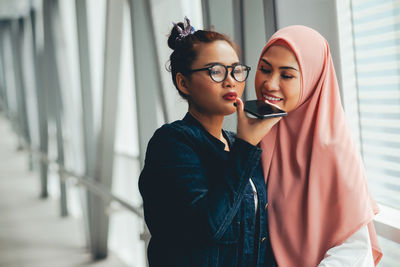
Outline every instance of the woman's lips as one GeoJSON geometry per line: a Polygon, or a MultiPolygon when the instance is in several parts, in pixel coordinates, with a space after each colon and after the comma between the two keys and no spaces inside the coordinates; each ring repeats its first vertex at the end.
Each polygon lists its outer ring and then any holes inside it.
{"type": "Polygon", "coordinates": [[[224,95],[223,96],[224,99],[226,100],[233,101],[231,100],[236,100],[237,96],[237,93],[233,92],[229,92],[231,93],[228,93],[224,95]]]}

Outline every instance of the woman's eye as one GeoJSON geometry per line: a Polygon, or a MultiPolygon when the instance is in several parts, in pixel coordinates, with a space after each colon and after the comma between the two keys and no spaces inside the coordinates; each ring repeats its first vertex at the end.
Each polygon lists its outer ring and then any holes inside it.
{"type": "Polygon", "coordinates": [[[243,73],[243,69],[237,68],[235,69],[233,69],[233,73],[238,73],[236,74],[240,73],[243,73]]]}
{"type": "Polygon", "coordinates": [[[270,73],[271,71],[270,70],[265,68],[262,66],[261,65],[260,70],[261,72],[266,73],[270,73]]]}
{"type": "Polygon", "coordinates": [[[293,77],[294,76],[283,74],[282,75],[281,74],[282,78],[287,79],[292,79],[293,77]]]}

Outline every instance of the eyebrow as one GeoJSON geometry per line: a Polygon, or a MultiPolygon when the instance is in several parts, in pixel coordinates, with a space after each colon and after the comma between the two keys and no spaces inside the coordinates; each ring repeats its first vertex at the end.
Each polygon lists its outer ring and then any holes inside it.
{"type": "MultiPolygon", "coordinates": [[[[296,71],[298,71],[297,69],[291,66],[280,66],[279,69],[292,69],[296,71]]],[[[266,60],[262,58],[261,57],[261,61],[262,61],[271,67],[272,67],[271,63],[270,63],[266,60]]]]}
{"type": "MultiPolygon", "coordinates": [[[[224,65],[226,65],[220,62],[211,62],[204,65],[205,66],[211,66],[217,64],[224,65]]],[[[231,66],[241,63],[239,61],[237,62],[235,62],[230,65],[231,66]]]]}

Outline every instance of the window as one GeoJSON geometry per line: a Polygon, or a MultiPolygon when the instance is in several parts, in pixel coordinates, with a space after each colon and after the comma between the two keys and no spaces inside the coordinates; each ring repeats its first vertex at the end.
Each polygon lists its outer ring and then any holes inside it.
{"type": "Polygon", "coordinates": [[[381,203],[400,210],[400,74],[400,1],[390,0],[388,1],[354,1],[352,9],[353,17],[353,28],[359,103],[361,138],[363,155],[372,192],[377,200],[381,203]]]}
{"type": "MultiPolygon", "coordinates": [[[[360,139],[360,146],[366,168],[370,189],[376,201],[382,206],[380,218],[388,217],[388,213],[392,212],[393,216],[399,217],[400,211],[400,0],[351,0],[351,8],[352,28],[357,90],[360,139]]],[[[400,248],[400,220],[390,226],[392,230],[384,236],[390,239],[379,237],[384,253],[384,257],[380,266],[396,266],[400,260],[399,252],[400,248]]],[[[380,223],[378,220],[377,232],[380,236],[386,234],[379,227],[380,223]]]]}

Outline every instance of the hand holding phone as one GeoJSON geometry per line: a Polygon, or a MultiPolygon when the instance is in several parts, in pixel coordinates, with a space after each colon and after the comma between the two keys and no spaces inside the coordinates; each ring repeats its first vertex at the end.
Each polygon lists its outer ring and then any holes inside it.
{"type": "MultiPolygon", "coordinates": [[[[253,145],[257,145],[262,139],[272,128],[272,127],[282,119],[282,115],[278,116],[272,117],[271,116],[266,119],[251,118],[245,114],[244,104],[240,98],[236,98],[237,116],[238,121],[237,128],[237,137],[244,140],[253,145]]],[[[266,116],[261,114],[260,114],[262,116],[266,116]]],[[[277,107],[271,106],[275,108],[277,107]]]]}
{"type": "Polygon", "coordinates": [[[287,115],[288,114],[284,111],[278,108],[277,107],[265,102],[262,100],[250,100],[245,102],[244,107],[244,111],[248,112],[248,113],[253,115],[260,119],[278,117],[282,117],[287,115]]]}

